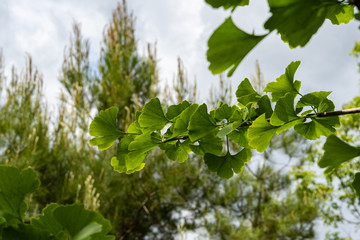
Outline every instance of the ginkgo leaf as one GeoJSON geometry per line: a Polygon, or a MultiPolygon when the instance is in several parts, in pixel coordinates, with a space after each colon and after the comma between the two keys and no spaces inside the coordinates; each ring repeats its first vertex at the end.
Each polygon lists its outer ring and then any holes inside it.
{"type": "Polygon", "coordinates": [[[107,235],[111,229],[111,223],[100,214],[94,211],[86,210],[83,205],[79,204],[65,205],[60,205],[53,203],[44,208],[42,214],[37,218],[31,221],[34,226],[40,229],[48,230],[52,235],[57,236],[69,237],[76,240],[86,240],[90,239],[97,240],[110,240],[115,239],[115,236],[107,235]]]}
{"type": "Polygon", "coordinates": [[[191,117],[198,108],[198,106],[197,104],[193,104],[191,105],[181,113],[174,123],[171,128],[172,132],[172,137],[175,137],[183,134],[188,132],[188,128],[190,120],[191,117]]]}
{"type": "Polygon", "coordinates": [[[339,124],[339,119],[336,115],[336,117],[320,118],[312,118],[310,122],[299,124],[294,127],[294,129],[297,133],[310,140],[314,140],[320,137],[321,136],[329,136],[329,135],[334,133],[335,132],[335,128],[333,128],[339,124]]]}
{"type": "Polygon", "coordinates": [[[247,137],[247,131],[249,127],[242,127],[235,130],[228,135],[229,139],[230,139],[240,146],[246,148],[250,148],[248,144],[249,141],[247,137]]]}
{"type": "Polygon", "coordinates": [[[245,6],[249,4],[249,0],[221,0],[223,1],[215,0],[205,0],[206,2],[214,8],[218,8],[223,7],[225,10],[231,8],[234,10],[237,6],[245,6]]]}
{"type": "Polygon", "coordinates": [[[138,121],[141,127],[146,129],[147,132],[150,132],[163,129],[166,124],[170,122],[169,121],[165,116],[164,112],[159,99],[157,98],[152,98],[151,100],[144,105],[141,115],[139,117],[138,121]]]}
{"type": "Polygon", "coordinates": [[[172,105],[168,107],[165,117],[170,120],[173,120],[178,116],[187,108],[190,106],[190,103],[186,100],[176,105],[172,105]]]}
{"type": "Polygon", "coordinates": [[[300,98],[296,105],[296,108],[301,108],[307,106],[313,106],[317,108],[324,99],[326,99],[331,92],[329,91],[320,91],[316,92],[313,92],[305,95],[300,98]]]}
{"type": "Polygon", "coordinates": [[[258,107],[255,110],[258,116],[262,115],[264,112],[266,118],[270,118],[273,112],[272,105],[271,107],[271,102],[268,96],[266,94],[259,99],[257,103],[258,107]]]}
{"type": "Polygon", "coordinates": [[[141,114],[140,110],[139,112],[138,110],[135,114],[135,118],[134,122],[132,122],[129,126],[127,130],[127,133],[142,134],[142,129],[138,121],[139,117],[141,114]]]}
{"type": "Polygon", "coordinates": [[[98,146],[98,150],[105,150],[112,146],[117,139],[126,134],[118,128],[116,123],[117,119],[118,109],[117,107],[112,107],[105,110],[101,110],[99,114],[94,119],[90,124],[89,131],[90,136],[94,136],[96,138],[90,139],[89,143],[94,146],[98,146]]]}
{"type": "Polygon", "coordinates": [[[214,136],[210,136],[201,139],[196,142],[196,143],[189,145],[191,149],[195,154],[200,156],[204,156],[205,153],[211,153],[215,155],[219,155],[222,153],[223,145],[221,138],[214,136]]]}
{"type": "Polygon", "coordinates": [[[295,82],[294,80],[294,76],[296,71],[300,64],[300,61],[295,61],[297,62],[292,62],[287,66],[286,71],[283,75],[276,79],[276,82],[271,82],[267,84],[263,91],[266,92],[271,92],[272,96],[272,100],[273,102],[277,102],[280,98],[285,96],[287,92],[288,93],[291,92],[298,94],[299,90],[300,90],[301,82],[296,80],[295,82]]]}
{"type": "Polygon", "coordinates": [[[326,98],[320,102],[318,109],[318,113],[322,113],[332,111],[334,111],[335,107],[334,103],[330,100],[326,98]]]}
{"type": "Polygon", "coordinates": [[[232,116],[235,113],[233,112],[240,109],[236,106],[235,105],[230,107],[228,104],[220,102],[218,105],[218,107],[215,111],[215,115],[214,116],[217,121],[218,122],[219,122],[225,119],[229,120],[232,116]]]}
{"type": "Polygon", "coordinates": [[[234,130],[233,125],[234,124],[229,124],[222,126],[219,130],[216,135],[218,136],[216,137],[222,138],[229,134],[230,133],[234,130]]]}
{"type": "Polygon", "coordinates": [[[207,58],[210,63],[209,70],[214,74],[218,74],[223,72],[229,68],[231,68],[228,73],[228,76],[231,76],[245,56],[267,35],[258,36],[249,34],[243,31],[236,27],[231,18],[229,17],[216,29],[208,41],[208,45],[207,58]]]}
{"type": "Polygon", "coordinates": [[[295,93],[291,92],[288,92],[284,97],[279,99],[275,106],[273,114],[271,116],[270,120],[270,124],[274,126],[280,126],[286,123],[294,120],[299,118],[295,112],[294,107],[294,105],[295,93]]]}
{"type": "Polygon", "coordinates": [[[354,179],[352,183],[352,187],[355,189],[356,193],[360,199],[360,172],[357,172],[355,175],[354,179]]]}
{"type": "Polygon", "coordinates": [[[178,163],[182,163],[184,162],[188,159],[188,155],[191,151],[191,150],[189,146],[189,139],[187,139],[187,140],[183,142],[178,141],[177,140],[175,144],[169,144],[165,151],[166,156],[171,160],[176,161],[180,162],[178,163]]]}
{"type": "Polygon", "coordinates": [[[248,132],[247,137],[249,140],[249,145],[253,148],[255,148],[258,152],[262,152],[265,151],[274,135],[275,135],[277,128],[278,127],[273,126],[266,120],[265,115],[265,113],[257,118],[249,128],[247,132],[248,132]]]}
{"type": "Polygon", "coordinates": [[[246,77],[239,85],[236,92],[237,101],[238,101],[240,107],[244,108],[245,107],[249,104],[254,103],[256,103],[261,97],[253,88],[250,82],[246,77]]]}
{"type": "Polygon", "coordinates": [[[20,172],[18,168],[14,166],[2,165],[0,167],[0,213],[1,217],[5,218],[8,224],[17,223],[21,222],[28,208],[28,207],[24,200],[26,195],[33,193],[39,186],[40,182],[35,171],[30,168],[25,169],[20,172]]]}
{"type": "MultiPolygon", "coordinates": [[[[135,135],[130,135],[123,138],[122,138],[118,144],[117,149],[117,155],[111,159],[111,165],[115,171],[116,171],[120,173],[127,172],[125,173],[130,173],[135,172],[132,170],[128,170],[126,166],[126,162],[129,161],[128,153],[130,152],[128,149],[130,143],[135,140],[135,135]]],[[[147,154],[144,154],[143,158],[140,165],[143,168],[145,164],[141,163],[146,158],[147,154]]]]}
{"type": "Polygon", "coordinates": [[[288,42],[290,47],[294,48],[298,46],[304,47],[311,38],[323,24],[326,18],[330,19],[333,24],[346,23],[354,18],[353,8],[352,6],[348,7],[348,4],[341,3],[337,1],[309,0],[268,0],[268,2],[272,15],[263,26],[270,31],[276,30],[280,33],[281,38],[284,42],[288,42]]]}
{"type": "Polygon", "coordinates": [[[232,177],[234,173],[238,173],[237,174],[241,173],[245,165],[251,158],[252,154],[250,149],[243,148],[245,149],[242,150],[238,153],[234,155],[228,154],[224,156],[218,156],[208,153],[205,154],[204,157],[205,164],[208,166],[209,170],[213,172],[217,172],[218,176],[224,179],[228,179],[232,177]]]}
{"type": "Polygon", "coordinates": [[[205,104],[201,104],[197,109],[191,117],[189,127],[189,136],[191,141],[193,142],[210,134],[214,133],[217,127],[214,119],[211,118],[207,111],[207,105],[205,104]]]}
{"type": "Polygon", "coordinates": [[[318,163],[319,167],[324,168],[328,168],[327,172],[330,172],[331,169],[335,169],[343,163],[352,159],[358,156],[360,156],[360,148],[358,147],[354,147],[344,142],[336,136],[334,135],[330,135],[327,139],[323,147],[324,151],[324,154],[318,163]]]}

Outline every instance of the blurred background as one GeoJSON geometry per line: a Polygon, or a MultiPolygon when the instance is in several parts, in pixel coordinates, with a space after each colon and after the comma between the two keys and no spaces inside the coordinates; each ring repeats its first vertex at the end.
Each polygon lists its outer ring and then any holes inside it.
{"type": "MultiPolygon", "coordinates": [[[[115,153],[115,147],[102,153],[89,145],[88,125],[99,111],[115,105],[119,108],[118,127],[124,131],[134,119],[134,115],[150,98],[158,96],[165,107],[186,100],[199,103],[205,102],[214,109],[219,100],[234,105],[236,85],[245,77],[249,77],[260,93],[266,82],[280,76],[291,60],[303,60],[295,78],[303,81],[303,91],[334,90],[333,98],[338,109],[360,106],[358,75],[360,47],[357,23],[336,27],[325,25],[304,49],[290,50],[274,33],[247,57],[231,79],[221,76],[212,76],[208,70],[205,54],[207,40],[215,28],[228,16],[230,12],[212,9],[203,2],[182,1],[176,2],[161,1],[147,2],[134,0],[118,2],[79,1],[47,2],[5,1],[0,10],[0,62],[0,163],[16,165],[21,168],[32,167],[37,171],[42,184],[38,192],[29,197],[30,217],[35,216],[50,202],[65,204],[81,202],[89,209],[98,211],[111,221],[116,239],[323,239],[357,239],[360,222],[359,200],[351,187],[352,172],[360,167],[359,160],[345,164],[327,179],[316,166],[324,139],[311,143],[290,131],[275,137],[268,150],[261,154],[256,153],[243,172],[229,180],[224,180],[209,172],[202,159],[193,155],[184,163],[171,162],[161,151],[155,151],[147,158],[145,170],[129,175],[116,173],[110,165],[110,159],[115,153]]],[[[263,33],[262,24],[268,13],[265,2],[257,1],[246,14],[240,10],[234,13],[242,27],[249,32],[263,33]]],[[[351,143],[359,143],[359,116],[353,115],[341,117],[342,127],[337,131],[341,137],[351,143]]]]}

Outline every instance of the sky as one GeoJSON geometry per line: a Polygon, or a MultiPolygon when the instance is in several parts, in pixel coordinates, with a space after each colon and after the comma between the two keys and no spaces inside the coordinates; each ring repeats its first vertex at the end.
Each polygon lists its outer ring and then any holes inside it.
{"type": "MultiPolygon", "coordinates": [[[[91,41],[91,61],[94,67],[97,63],[104,28],[110,19],[112,10],[116,7],[116,1],[108,0],[64,0],[60,1],[54,0],[1,0],[0,9],[0,44],[5,60],[5,72],[8,76],[13,65],[19,70],[24,66],[26,54],[30,54],[35,64],[44,75],[45,94],[52,106],[56,104],[59,94],[60,85],[58,79],[63,57],[64,47],[68,45],[73,22],[80,22],[83,36],[91,41]]],[[[279,35],[273,32],[258,45],[242,62],[231,79],[234,95],[238,84],[245,78],[255,74],[255,60],[259,62],[265,81],[273,81],[285,72],[286,66],[292,61],[300,60],[302,62],[295,76],[296,79],[302,81],[302,94],[314,91],[333,91],[330,97],[335,103],[337,109],[359,94],[359,76],[356,59],[348,54],[353,48],[355,41],[360,41],[359,22],[354,21],[346,25],[334,26],[327,20],[317,33],[304,48],[289,49],[288,45],[282,42],[279,35]]],[[[196,79],[198,84],[198,93],[202,101],[207,99],[210,86],[217,84],[219,77],[212,75],[208,69],[208,63],[206,59],[207,41],[212,33],[232,12],[219,9],[213,9],[202,0],[154,0],[150,1],[140,0],[128,0],[128,7],[136,17],[136,24],[135,29],[140,52],[145,54],[147,43],[156,43],[159,66],[159,74],[162,85],[166,81],[172,81],[177,70],[177,57],[181,57],[187,70],[187,74],[190,80],[196,79]]],[[[249,7],[239,8],[232,14],[234,22],[245,31],[260,34],[266,33],[262,26],[270,14],[265,0],[253,0],[249,7]]]]}

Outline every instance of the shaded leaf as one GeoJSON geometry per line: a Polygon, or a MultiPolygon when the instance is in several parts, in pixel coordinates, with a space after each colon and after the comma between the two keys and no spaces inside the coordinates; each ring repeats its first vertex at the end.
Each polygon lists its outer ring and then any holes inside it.
{"type": "Polygon", "coordinates": [[[242,127],[235,130],[228,135],[229,140],[230,139],[240,146],[246,148],[250,148],[248,144],[247,131],[249,127],[242,127]]]}
{"type": "Polygon", "coordinates": [[[204,156],[205,153],[210,153],[215,155],[219,155],[222,154],[223,144],[222,139],[215,136],[209,136],[201,139],[196,142],[196,143],[189,145],[191,149],[195,154],[200,156],[204,156]]]}
{"type": "Polygon", "coordinates": [[[297,102],[296,107],[297,108],[301,108],[307,106],[313,106],[317,108],[323,100],[327,98],[327,96],[332,92],[328,91],[319,91],[317,92],[313,92],[305,95],[300,98],[299,102],[297,102]]]}
{"type": "Polygon", "coordinates": [[[121,132],[116,123],[117,119],[118,109],[117,107],[112,107],[105,110],[101,110],[99,114],[94,119],[90,124],[89,131],[90,136],[94,136],[95,138],[89,140],[90,144],[94,146],[98,146],[98,150],[105,150],[112,146],[117,139],[126,133],[121,132]]]}
{"type": "Polygon", "coordinates": [[[323,147],[324,151],[324,154],[318,163],[319,167],[324,168],[328,168],[327,172],[331,171],[331,170],[336,168],[343,163],[350,160],[355,157],[360,156],[360,148],[358,147],[354,147],[344,142],[336,136],[334,135],[330,135],[327,139],[323,147]]]}
{"type": "Polygon", "coordinates": [[[249,4],[249,0],[221,0],[223,1],[215,0],[205,0],[206,2],[214,8],[218,8],[223,7],[225,10],[231,8],[234,10],[237,6],[245,6],[249,4]]]}
{"type": "Polygon", "coordinates": [[[218,108],[215,111],[215,112],[214,116],[217,121],[218,122],[219,122],[225,119],[229,121],[229,120],[237,109],[238,110],[240,109],[236,106],[235,105],[231,107],[228,104],[220,102],[220,104],[218,104],[218,108]]]}
{"type": "Polygon", "coordinates": [[[189,146],[189,139],[187,139],[187,140],[183,142],[178,141],[177,140],[175,144],[168,144],[168,146],[165,151],[166,156],[171,160],[176,161],[180,162],[178,163],[182,163],[184,162],[188,159],[188,155],[191,151],[190,147],[189,146]]]}
{"type": "Polygon", "coordinates": [[[352,183],[352,187],[355,189],[356,193],[360,199],[360,172],[357,172],[355,175],[355,177],[352,183]]]}
{"type": "Polygon", "coordinates": [[[297,133],[310,140],[314,140],[320,137],[321,136],[329,136],[329,135],[334,133],[335,132],[335,128],[333,128],[339,124],[339,119],[336,115],[336,117],[320,118],[312,118],[310,122],[299,124],[294,127],[294,129],[297,133]]]}
{"type": "Polygon", "coordinates": [[[218,156],[208,153],[205,154],[204,157],[205,164],[208,166],[209,170],[213,172],[217,172],[218,176],[224,179],[228,179],[232,177],[234,172],[235,173],[241,173],[245,165],[251,158],[252,154],[250,149],[243,148],[245,149],[242,150],[238,153],[234,155],[228,154],[224,156],[218,156]]]}
{"type": "Polygon", "coordinates": [[[201,104],[197,109],[191,117],[189,127],[189,136],[191,141],[193,142],[210,134],[214,133],[214,130],[215,132],[217,125],[216,127],[215,121],[208,113],[206,104],[201,104]]]}
{"type": "Polygon", "coordinates": [[[231,76],[245,56],[267,35],[258,36],[249,34],[243,31],[236,27],[231,18],[229,17],[216,29],[208,41],[208,45],[207,58],[210,63],[209,70],[214,74],[218,74],[223,72],[229,68],[231,68],[228,73],[228,76],[231,76]]]}
{"type": "Polygon", "coordinates": [[[165,116],[166,116],[167,119],[172,120],[181,114],[184,110],[190,106],[190,103],[186,100],[176,105],[172,105],[168,107],[167,111],[165,116]]]}
{"type": "Polygon", "coordinates": [[[276,126],[280,126],[288,122],[295,120],[299,118],[296,113],[294,109],[294,105],[295,93],[289,92],[283,98],[279,99],[275,106],[274,112],[271,116],[270,120],[270,124],[276,126]]]}
{"type": "Polygon", "coordinates": [[[256,108],[256,112],[258,116],[262,115],[264,112],[266,118],[270,118],[273,112],[272,105],[271,107],[271,102],[268,96],[267,95],[263,95],[265,96],[262,96],[258,102],[257,101],[258,108],[256,108]]]}
{"type": "Polygon", "coordinates": [[[186,109],[182,112],[171,127],[172,133],[172,137],[176,137],[183,134],[188,132],[188,127],[190,120],[191,117],[198,108],[198,105],[196,104],[192,104],[186,109]]]}

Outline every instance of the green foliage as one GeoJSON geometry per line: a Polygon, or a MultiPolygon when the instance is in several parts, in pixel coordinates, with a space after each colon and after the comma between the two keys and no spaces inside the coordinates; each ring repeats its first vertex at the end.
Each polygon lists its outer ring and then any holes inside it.
{"type": "MultiPolygon", "coordinates": [[[[209,68],[213,74],[218,74],[223,72],[230,68],[227,76],[231,76],[245,56],[264,38],[271,32],[275,30],[280,34],[282,40],[290,45],[289,47],[294,48],[300,46],[305,46],[322,25],[327,18],[335,25],[343,23],[348,24],[354,17],[354,6],[341,1],[333,0],[268,0],[271,15],[268,20],[264,23],[264,28],[270,31],[269,33],[261,36],[251,35],[244,32],[233,24],[231,17],[227,18],[221,26],[214,31],[208,42],[207,58],[210,64],[209,68]]],[[[249,1],[222,1],[216,4],[212,1],[207,1],[211,6],[216,7],[222,6],[226,9],[231,7],[233,12],[238,3],[244,3],[240,6],[246,5],[249,1]]]]}
{"type": "Polygon", "coordinates": [[[20,172],[15,166],[1,165],[0,168],[0,214],[1,218],[0,239],[25,239],[64,240],[69,238],[78,240],[93,239],[115,239],[115,237],[106,234],[111,230],[111,225],[109,221],[105,219],[102,215],[94,211],[85,210],[83,206],[79,204],[71,205],[59,205],[54,203],[50,204],[43,210],[43,214],[36,218],[31,218],[31,225],[24,222],[24,217],[28,207],[24,200],[26,196],[36,191],[40,184],[40,182],[35,171],[30,168],[25,169],[20,172]]]}
{"type": "MultiPolygon", "coordinates": [[[[262,96],[256,92],[247,78],[241,82],[236,92],[238,105],[231,106],[220,102],[215,110],[208,112],[206,104],[198,105],[190,103],[186,101],[177,105],[169,106],[165,114],[159,100],[155,98],[150,100],[139,114],[137,119],[130,126],[127,134],[136,134],[137,136],[128,136],[121,139],[118,148],[117,159],[112,158],[112,165],[116,171],[130,173],[145,167],[143,161],[152,149],[160,147],[170,159],[184,162],[191,151],[200,156],[204,156],[205,162],[210,171],[217,172],[218,176],[227,179],[233,176],[233,172],[241,173],[244,166],[251,158],[251,149],[255,149],[260,152],[264,152],[275,135],[293,127],[295,131],[306,138],[313,140],[323,136],[328,136],[336,131],[334,127],[339,126],[339,120],[337,116],[325,118],[318,114],[324,111],[334,111],[334,104],[327,97],[330,92],[314,92],[303,96],[299,93],[300,87],[300,81],[294,81],[294,76],[300,62],[291,62],[284,73],[274,82],[268,83],[263,92],[271,92],[272,97],[271,101],[276,103],[273,111],[268,95],[262,96]],[[223,137],[233,141],[244,149],[233,155],[228,153],[221,157],[223,137]],[[303,107],[311,107],[312,110],[308,110],[306,115],[297,115],[303,107]],[[299,101],[295,102],[296,95],[302,96],[299,101]],[[130,127],[136,125],[137,133],[132,133],[134,127],[130,127]],[[311,121],[305,122],[308,117],[311,121]],[[165,129],[166,124],[170,125],[165,129]]],[[[227,148],[229,151],[229,144],[227,140],[227,148]]]]}
{"type": "Polygon", "coordinates": [[[215,8],[223,7],[225,9],[233,8],[233,10],[238,6],[244,6],[249,4],[249,0],[226,0],[222,1],[212,0],[205,0],[208,4],[215,8]]]}

